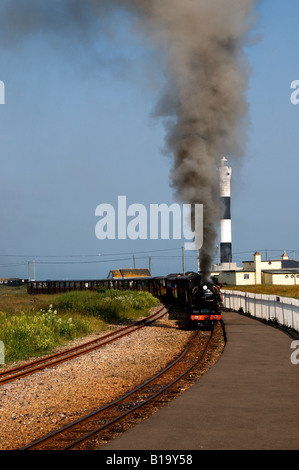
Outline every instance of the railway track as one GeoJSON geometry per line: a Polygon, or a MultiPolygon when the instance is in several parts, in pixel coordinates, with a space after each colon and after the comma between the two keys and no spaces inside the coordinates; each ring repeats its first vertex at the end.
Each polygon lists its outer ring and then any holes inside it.
{"type": "Polygon", "coordinates": [[[127,418],[131,419],[142,416],[146,411],[144,411],[158,401],[163,401],[163,395],[171,390],[170,389],[182,379],[188,377],[188,374],[199,365],[204,358],[209,348],[213,335],[213,331],[204,334],[198,330],[181,355],[172,363],[139,386],[128,392],[120,398],[96,410],[61,428],[46,435],[19,449],[20,450],[64,450],[84,448],[94,444],[89,443],[96,439],[96,449],[100,446],[99,442],[105,442],[105,434],[115,432],[112,430],[127,418]]]}
{"type": "Polygon", "coordinates": [[[27,363],[17,367],[8,369],[4,371],[0,372],[0,386],[4,384],[15,380],[34,373],[46,368],[52,367],[56,365],[92,351],[100,348],[154,322],[163,317],[168,312],[165,306],[162,306],[159,310],[148,317],[126,326],[81,345],[53,354],[47,356],[27,363]]]}

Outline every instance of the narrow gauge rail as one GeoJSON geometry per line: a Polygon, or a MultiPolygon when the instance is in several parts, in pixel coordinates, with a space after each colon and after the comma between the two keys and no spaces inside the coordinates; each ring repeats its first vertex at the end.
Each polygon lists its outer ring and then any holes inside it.
{"type": "Polygon", "coordinates": [[[91,341],[55,354],[49,355],[45,357],[14,368],[8,369],[0,373],[0,385],[34,373],[45,368],[52,367],[58,364],[72,359],[79,356],[100,348],[125,336],[156,321],[164,316],[168,311],[164,305],[159,310],[148,317],[121,328],[91,341]]]}
{"type": "Polygon", "coordinates": [[[72,423],[67,424],[62,428],[48,434],[19,449],[20,450],[66,450],[78,448],[96,437],[98,438],[100,433],[106,432],[117,423],[136,412],[140,413],[142,409],[159,397],[185,376],[200,363],[205,356],[213,336],[213,330],[211,330],[203,343],[202,340],[202,332],[197,331],[184,351],[176,360],[154,376],[149,379],[145,382],[123,396],[119,399],[112,402],[99,409],[94,411],[72,423]]]}

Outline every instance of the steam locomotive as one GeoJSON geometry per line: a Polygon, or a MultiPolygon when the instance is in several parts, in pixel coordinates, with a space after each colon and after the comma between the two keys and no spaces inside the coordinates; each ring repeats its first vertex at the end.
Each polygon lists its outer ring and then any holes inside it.
{"type": "Polygon", "coordinates": [[[217,282],[217,278],[210,278],[207,283],[200,274],[191,272],[184,275],[180,274],[171,274],[167,276],[157,277],[146,277],[103,279],[97,280],[57,281],[29,281],[27,285],[27,292],[34,295],[41,294],[56,294],[76,290],[96,290],[100,288],[107,288],[123,290],[131,290],[148,291],[165,303],[169,303],[181,307],[184,311],[186,318],[191,328],[202,327],[212,327],[217,322],[221,320],[221,312],[223,307],[222,298],[220,287],[217,282]]]}
{"type": "Polygon", "coordinates": [[[207,281],[203,279],[201,275],[194,273],[188,273],[184,276],[178,275],[171,275],[166,277],[166,294],[165,299],[173,304],[177,304],[184,309],[190,328],[201,327],[212,327],[217,322],[221,320],[221,314],[223,307],[223,298],[220,290],[221,286],[217,281],[217,278],[212,277],[207,281]]]}

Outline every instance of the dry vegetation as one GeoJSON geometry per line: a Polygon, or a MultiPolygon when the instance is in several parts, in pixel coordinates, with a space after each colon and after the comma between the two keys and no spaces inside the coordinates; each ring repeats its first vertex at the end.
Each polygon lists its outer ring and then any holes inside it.
{"type": "Polygon", "coordinates": [[[295,286],[271,285],[252,285],[250,286],[223,286],[224,289],[232,290],[236,290],[244,292],[256,293],[259,294],[274,295],[283,297],[287,297],[299,299],[299,285],[295,286]]]}

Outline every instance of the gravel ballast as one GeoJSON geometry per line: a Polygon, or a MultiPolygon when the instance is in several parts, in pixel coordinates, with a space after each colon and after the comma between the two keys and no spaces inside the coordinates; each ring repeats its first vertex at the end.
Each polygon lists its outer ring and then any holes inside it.
{"type": "MultiPolygon", "coordinates": [[[[150,326],[143,328],[113,343],[108,344],[100,349],[53,367],[4,385],[0,386],[0,450],[17,449],[50,432],[65,425],[123,395],[130,389],[140,384],[174,360],[184,349],[194,332],[182,329],[176,319],[165,318],[150,326]]],[[[94,339],[96,335],[92,335],[87,338],[83,338],[82,342],[94,339]]]]}

